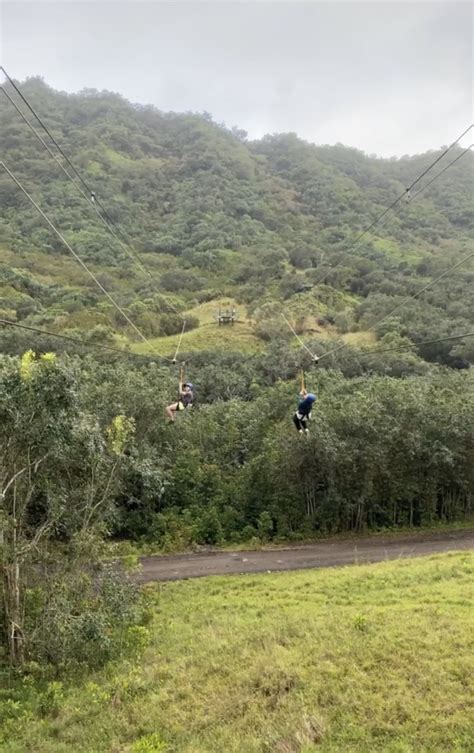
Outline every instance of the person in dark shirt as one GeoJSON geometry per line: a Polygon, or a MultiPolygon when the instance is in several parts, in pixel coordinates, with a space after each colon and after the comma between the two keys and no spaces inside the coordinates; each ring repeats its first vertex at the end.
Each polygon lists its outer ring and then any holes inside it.
{"type": "Polygon", "coordinates": [[[193,400],[193,384],[189,383],[180,384],[179,387],[179,396],[177,402],[173,403],[166,407],[166,413],[171,422],[175,422],[176,412],[184,410],[192,406],[193,400]]]}
{"type": "Polygon", "coordinates": [[[316,396],[312,393],[306,391],[304,388],[300,393],[301,400],[298,406],[298,408],[293,417],[293,421],[297,430],[301,434],[308,434],[309,432],[307,425],[307,422],[310,418],[313,405],[316,400],[316,396]]]}

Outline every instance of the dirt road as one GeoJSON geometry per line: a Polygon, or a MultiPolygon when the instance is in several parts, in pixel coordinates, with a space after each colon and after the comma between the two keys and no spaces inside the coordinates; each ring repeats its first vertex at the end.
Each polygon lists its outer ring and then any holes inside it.
{"type": "Polygon", "coordinates": [[[474,529],[449,532],[419,534],[385,537],[378,536],[344,539],[324,540],[317,543],[287,548],[281,548],[256,551],[215,551],[178,555],[149,556],[141,558],[142,571],[139,577],[142,582],[177,580],[212,575],[253,573],[328,567],[375,562],[385,560],[419,556],[448,551],[474,549],[474,529]]]}

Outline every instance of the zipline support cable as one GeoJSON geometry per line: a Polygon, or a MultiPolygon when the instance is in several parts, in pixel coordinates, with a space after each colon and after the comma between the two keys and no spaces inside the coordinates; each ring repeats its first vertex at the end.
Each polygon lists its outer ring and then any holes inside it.
{"type": "Polygon", "coordinates": [[[87,273],[116,309],[139,336],[155,353],[159,357],[171,363],[171,359],[159,353],[155,350],[151,344],[122,308],[100,282],[95,275],[77,254],[68,242],[16,177],[9,169],[3,161],[0,161],[0,165],[7,173],[24,194],[53,231],[80,265],[87,273]]]}
{"type": "Polygon", "coordinates": [[[180,348],[183,337],[185,330],[186,324],[186,320],[183,320],[182,330],[181,331],[176,350],[173,359],[172,358],[173,363],[176,363],[177,358],[180,348]]]}
{"type": "MultiPolygon", "coordinates": [[[[410,202],[425,188],[418,190],[413,197],[410,193],[414,187],[447,153],[456,146],[459,142],[474,126],[474,124],[470,124],[461,134],[460,136],[447,147],[441,153],[414,181],[387,207],[383,211],[375,220],[371,222],[367,228],[360,233],[348,249],[343,253],[335,264],[331,265],[325,273],[313,284],[316,286],[322,283],[330,271],[333,271],[338,268],[346,257],[353,253],[359,245],[362,239],[398,204],[408,197],[410,202]]],[[[438,178],[444,171],[443,169],[438,175],[438,178]]],[[[450,164],[454,164],[459,157],[450,164]]]]}
{"type": "Polygon", "coordinates": [[[135,358],[144,359],[148,361],[154,361],[156,357],[149,355],[145,355],[103,344],[88,342],[75,337],[42,329],[16,322],[6,319],[0,318],[0,324],[4,326],[8,326],[35,333],[42,336],[53,337],[89,348],[96,350],[102,350],[115,353],[124,356],[130,356],[135,358]]]}
{"type": "MultiPolygon", "coordinates": [[[[137,263],[140,268],[149,278],[155,287],[156,281],[150,270],[141,260],[135,250],[121,239],[115,230],[113,222],[94,190],[88,185],[49,130],[41,118],[3,67],[0,66],[1,70],[11,85],[36,119],[60,154],[87,191],[87,196],[80,186],[68,172],[49,146],[26,117],[2,85],[0,87],[22,119],[57,163],[75,187],[92,207],[101,221],[117,241],[128,256],[137,263]]],[[[172,302],[167,300],[167,304],[176,314],[180,314],[172,302]]],[[[160,294],[159,289],[155,288],[156,292],[160,294]]]]}
{"type": "Polygon", "coordinates": [[[319,359],[319,356],[313,353],[310,349],[300,337],[284,314],[282,313],[281,315],[284,320],[293,334],[297,339],[305,350],[310,354],[312,359],[314,363],[318,363],[319,359]]]}
{"type": "MultiPolygon", "coordinates": [[[[408,296],[381,318],[375,321],[366,331],[370,331],[390,317],[398,310],[406,305],[409,301],[413,300],[428,289],[433,285],[451,273],[474,257],[474,252],[472,252],[432,280],[411,296],[408,296]]],[[[332,355],[346,347],[347,347],[347,343],[343,343],[334,349],[323,354],[322,354],[320,358],[324,358],[330,355],[332,355]]]]}

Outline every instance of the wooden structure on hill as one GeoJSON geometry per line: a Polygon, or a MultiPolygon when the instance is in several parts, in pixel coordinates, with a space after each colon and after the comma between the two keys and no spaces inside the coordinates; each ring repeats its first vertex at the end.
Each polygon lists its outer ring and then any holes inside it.
{"type": "Polygon", "coordinates": [[[235,307],[222,308],[220,305],[218,311],[215,315],[216,320],[219,326],[232,325],[237,321],[238,317],[235,307]]]}

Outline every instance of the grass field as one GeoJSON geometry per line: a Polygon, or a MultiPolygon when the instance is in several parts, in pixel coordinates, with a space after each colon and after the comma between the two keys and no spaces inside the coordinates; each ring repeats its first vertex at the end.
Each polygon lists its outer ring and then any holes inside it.
{"type": "MultiPolygon", "coordinates": [[[[267,344],[256,336],[251,323],[246,319],[245,308],[240,307],[234,299],[224,299],[223,308],[229,308],[233,306],[240,312],[239,321],[233,326],[225,326],[219,327],[215,319],[215,315],[219,307],[219,300],[214,300],[200,305],[183,314],[197,316],[200,322],[200,327],[184,333],[180,349],[184,352],[204,350],[236,351],[246,353],[256,353],[264,350],[267,344]]],[[[335,328],[324,328],[318,328],[318,338],[324,340],[334,340],[341,339],[352,346],[372,346],[376,341],[375,334],[371,332],[358,332],[339,335],[335,328]]],[[[149,339],[153,346],[159,352],[170,355],[174,354],[180,338],[180,333],[172,336],[149,339]]],[[[302,337],[310,340],[315,336],[310,327],[316,327],[316,322],[309,316],[308,321],[309,331],[302,333],[302,337]]],[[[149,346],[145,343],[135,343],[132,347],[135,352],[142,353],[149,353],[149,346]]],[[[294,348],[302,347],[299,342],[293,337],[294,348]]]]}
{"type": "MultiPolygon", "coordinates": [[[[254,335],[251,327],[246,323],[240,323],[232,327],[220,327],[216,324],[205,325],[184,334],[179,352],[190,352],[206,350],[235,351],[246,353],[253,353],[263,350],[265,344],[254,335]]],[[[179,341],[179,335],[164,337],[150,338],[148,342],[159,352],[172,358],[179,341]]],[[[145,343],[137,343],[132,346],[133,351],[144,354],[150,354],[150,346],[145,343]]]]}
{"type": "Polygon", "coordinates": [[[139,662],[117,665],[81,682],[49,691],[58,696],[46,705],[30,691],[30,702],[12,710],[13,719],[5,724],[2,751],[13,753],[28,751],[56,753],[272,753],[464,753],[474,750],[474,622],[473,597],[474,553],[451,553],[426,558],[339,569],[240,577],[220,577],[164,584],[153,591],[156,606],[150,646],[139,662]]]}
{"type": "MultiPolygon", "coordinates": [[[[234,326],[218,326],[215,317],[220,302],[216,300],[202,304],[184,313],[183,316],[190,315],[198,317],[200,324],[198,328],[184,333],[181,345],[181,351],[186,352],[204,350],[238,351],[246,353],[257,352],[263,350],[265,344],[255,336],[252,326],[246,319],[245,312],[231,299],[226,299],[223,303],[223,309],[234,305],[240,313],[239,321],[234,326]]],[[[180,339],[180,333],[172,336],[155,338],[150,339],[151,344],[160,352],[173,355],[180,339]]],[[[132,347],[135,352],[145,353],[149,352],[149,346],[145,343],[137,343],[132,347]]]]}
{"type": "MultiPolygon", "coordinates": [[[[205,324],[183,335],[180,351],[187,352],[205,350],[235,351],[245,353],[255,353],[265,350],[266,343],[255,336],[251,325],[244,321],[238,323],[233,327],[219,327],[214,323],[205,324]]],[[[370,332],[358,332],[356,333],[348,333],[338,337],[352,346],[372,346],[376,341],[375,335],[370,332]]],[[[150,342],[159,352],[173,356],[179,341],[179,335],[157,338],[151,338],[150,342]]],[[[149,346],[144,343],[136,343],[131,347],[135,352],[145,354],[150,352],[149,346]]],[[[324,333],[320,338],[326,340],[332,339],[329,334],[324,333]]],[[[294,339],[295,348],[301,348],[300,344],[294,339]]],[[[338,339],[337,335],[333,336],[334,341],[338,339]]]]}

